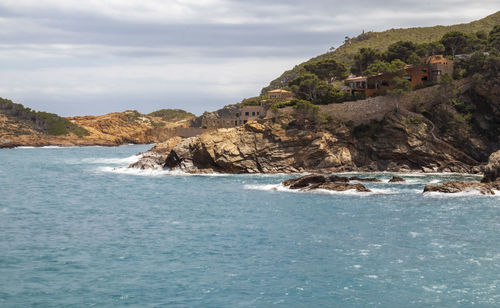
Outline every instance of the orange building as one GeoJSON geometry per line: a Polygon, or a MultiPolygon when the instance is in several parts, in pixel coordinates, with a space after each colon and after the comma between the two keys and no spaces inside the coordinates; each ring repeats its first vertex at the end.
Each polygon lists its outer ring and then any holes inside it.
{"type": "Polygon", "coordinates": [[[425,64],[417,65],[408,65],[405,69],[405,74],[404,78],[410,81],[413,87],[423,84],[426,82],[440,82],[443,75],[447,74],[451,76],[453,75],[453,61],[445,58],[443,55],[434,55],[426,58],[425,64]]]}
{"type": "MultiPolygon", "coordinates": [[[[443,55],[435,55],[427,58],[425,64],[417,65],[407,65],[405,68],[403,78],[411,81],[412,89],[427,82],[440,82],[443,75],[447,74],[451,76],[453,75],[453,61],[445,58],[443,55]]],[[[390,81],[398,75],[394,73],[380,73],[370,76],[363,76],[347,78],[345,81],[345,85],[349,87],[351,92],[362,91],[368,97],[380,94],[392,88],[390,81]]]]}

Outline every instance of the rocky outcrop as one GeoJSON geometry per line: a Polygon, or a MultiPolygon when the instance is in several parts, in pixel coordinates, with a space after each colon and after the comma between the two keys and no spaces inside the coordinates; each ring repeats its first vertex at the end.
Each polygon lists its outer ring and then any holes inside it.
{"type": "Polygon", "coordinates": [[[489,159],[488,164],[483,168],[484,176],[482,180],[483,183],[491,183],[496,181],[500,181],[500,150],[491,155],[489,159]]]}
{"type": "Polygon", "coordinates": [[[141,153],[141,158],[136,162],[130,165],[129,168],[134,168],[143,170],[146,169],[158,170],[164,168],[166,159],[173,148],[182,141],[182,138],[177,136],[169,139],[167,141],[156,144],[151,150],[143,153],[141,153]]]}
{"type": "Polygon", "coordinates": [[[448,182],[438,185],[426,185],[423,192],[457,193],[461,192],[474,190],[486,195],[494,195],[496,190],[500,190],[500,150],[491,155],[489,159],[489,163],[484,167],[484,176],[481,183],[477,182],[462,182],[456,181],[452,182],[448,182]]]}
{"type": "Polygon", "coordinates": [[[398,172],[403,171],[444,172],[477,172],[476,161],[466,154],[434,136],[431,124],[424,120],[415,118],[411,115],[394,112],[387,115],[383,121],[353,129],[343,126],[336,127],[333,131],[318,131],[292,128],[287,130],[278,124],[250,122],[240,127],[224,129],[208,132],[196,137],[185,139],[172,149],[163,166],[173,169],[178,169],[190,173],[208,173],[212,172],[231,173],[263,173],[330,172],[357,171],[365,172],[384,171],[398,172]]]}
{"type": "Polygon", "coordinates": [[[361,184],[348,184],[349,179],[344,177],[332,176],[328,177],[321,175],[307,175],[302,177],[287,180],[282,183],[282,185],[291,189],[298,189],[304,191],[318,190],[319,189],[334,191],[340,191],[355,190],[358,192],[372,192],[361,184]]]}
{"type": "Polygon", "coordinates": [[[487,183],[471,182],[464,182],[454,181],[452,182],[446,182],[442,184],[438,185],[426,185],[424,189],[424,193],[427,192],[453,193],[465,192],[470,191],[477,191],[482,194],[489,195],[495,195],[494,190],[500,190],[500,182],[487,183]]]}
{"type": "Polygon", "coordinates": [[[296,129],[286,130],[277,124],[261,124],[254,122],[250,122],[241,127],[225,129],[205,133],[199,136],[185,139],[174,147],[166,160],[165,167],[176,169],[191,173],[221,172],[226,173],[285,173],[300,172],[312,170],[326,170],[330,169],[343,170],[356,169],[349,148],[328,132],[316,132],[296,129]]]}
{"type": "Polygon", "coordinates": [[[389,181],[389,183],[405,182],[406,181],[402,178],[397,176],[393,176],[389,181]]]}

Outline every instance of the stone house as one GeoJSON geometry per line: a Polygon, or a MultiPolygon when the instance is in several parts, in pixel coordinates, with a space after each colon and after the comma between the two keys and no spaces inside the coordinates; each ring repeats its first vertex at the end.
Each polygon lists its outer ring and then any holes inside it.
{"type": "Polygon", "coordinates": [[[267,92],[269,99],[273,99],[280,100],[284,101],[289,100],[293,98],[293,93],[290,91],[289,91],[282,89],[276,89],[267,92]]]}

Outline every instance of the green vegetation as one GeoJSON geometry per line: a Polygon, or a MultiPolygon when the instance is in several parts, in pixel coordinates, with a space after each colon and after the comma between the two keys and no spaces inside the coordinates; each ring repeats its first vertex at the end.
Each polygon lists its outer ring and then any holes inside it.
{"type": "Polygon", "coordinates": [[[383,55],[376,50],[372,48],[361,48],[358,53],[354,55],[354,62],[351,68],[351,73],[358,75],[364,74],[362,73],[367,70],[370,65],[376,62],[381,60],[383,55]]]}
{"type": "Polygon", "coordinates": [[[135,110],[131,110],[133,111],[128,111],[124,112],[125,117],[126,117],[128,122],[133,123],[137,122],[142,116],[143,118],[143,114],[142,114],[135,110]]]}
{"type": "Polygon", "coordinates": [[[456,54],[459,53],[464,52],[467,45],[468,40],[468,36],[464,33],[459,31],[452,31],[447,33],[442,37],[440,41],[445,47],[445,52],[452,55],[453,60],[454,59],[456,54]]]}
{"type": "Polygon", "coordinates": [[[323,60],[315,61],[307,64],[304,66],[305,70],[315,75],[320,79],[324,81],[337,80],[335,79],[342,80],[347,77],[347,68],[342,64],[333,59],[325,59],[323,60]]]}
{"type": "Polygon", "coordinates": [[[293,116],[295,120],[295,125],[300,128],[314,128],[321,124],[321,120],[319,107],[315,105],[308,101],[302,100],[297,100],[294,107],[294,111],[293,116]]]}
{"type": "Polygon", "coordinates": [[[71,122],[67,119],[51,113],[35,111],[25,107],[21,104],[17,104],[7,99],[0,98],[0,112],[8,116],[24,123],[29,123],[33,129],[52,135],[65,135],[72,133],[79,137],[88,136],[89,132],[83,128],[71,122]]]}
{"type": "Polygon", "coordinates": [[[410,81],[400,77],[394,77],[390,82],[392,89],[387,91],[388,94],[398,95],[406,93],[411,91],[411,83],[410,81]]]}
{"type": "MultiPolygon", "coordinates": [[[[367,32],[353,38],[347,37],[345,43],[333,51],[328,52],[296,66],[292,69],[283,73],[280,77],[272,81],[269,86],[263,89],[263,94],[269,90],[279,88],[283,85],[296,78],[304,71],[307,64],[327,59],[333,59],[346,66],[352,66],[357,68],[351,68],[351,72],[358,74],[363,71],[372,63],[379,59],[377,55],[373,55],[372,51],[381,54],[388,50],[389,46],[400,41],[405,42],[409,41],[416,45],[415,52],[419,57],[423,57],[433,54],[441,54],[444,50],[444,46],[439,42],[446,33],[454,31],[459,31],[465,33],[473,44],[469,44],[477,51],[479,47],[474,45],[485,43],[484,34],[491,32],[487,41],[488,48],[499,49],[500,39],[500,11],[496,13],[474,22],[449,26],[443,26],[425,27],[402,29],[392,29],[382,32],[367,32]],[[360,60],[358,54],[364,54],[360,60]],[[363,47],[369,50],[362,52],[363,47]]],[[[411,62],[416,58],[408,56],[407,61],[411,62]]]]}
{"type": "Polygon", "coordinates": [[[362,124],[354,128],[353,133],[356,138],[360,138],[367,137],[374,139],[376,139],[376,135],[383,129],[383,125],[381,121],[372,120],[370,123],[366,124],[362,124]]]}
{"type": "Polygon", "coordinates": [[[400,75],[402,75],[404,71],[405,63],[399,59],[395,59],[390,62],[390,63],[383,61],[377,61],[374,63],[369,65],[367,69],[368,70],[365,70],[363,74],[366,75],[374,75],[378,73],[394,73],[400,75]]]}
{"type": "Polygon", "coordinates": [[[164,121],[178,121],[193,117],[195,117],[195,115],[189,112],[179,109],[160,109],[162,110],[155,111],[150,113],[149,116],[157,117],[161,117],[164,121]]]}
{"type": "Polygon", "coordinates": [[[255,97],[243,99],[241,103],[244,106],[259,106],[262,100],[267,99],[263,96],[258,96],[260,97],[255,97]]]}
{"type": "Polygon", "coordinates": [[[407,120],[406,120],[408,124],[417,126],[423,123],[424,122],[424,118],[422,117],[417,116],[415,117],[407,118],[407,120]]]}

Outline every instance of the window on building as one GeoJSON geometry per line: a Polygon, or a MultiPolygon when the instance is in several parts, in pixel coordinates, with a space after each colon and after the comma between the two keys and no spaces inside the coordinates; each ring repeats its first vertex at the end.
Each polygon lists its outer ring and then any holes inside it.
{"type": "Polygon", "coordinates": [[[247,122],[247,120],[244,120],[243,123],[246,124],[247,122]]]}
{"type": "Polygon", "coordinates": [[[245,112],[245,115],[248,116],[249,116],[249,112],[245,112]]]}
{"type": "Polygon", "coordinates": [[[237,120],[233,121],[236,122],[234,124],[235,126],[238,125],[238,121],[237,120]]]}
{"type": "Polygon", "coordinates": [[[242,120],[239,120],[239,124],[242,124],[242,120]]]}
{"type": "Polygon", "coordinates": [[[252,112],[252,116],[255,116],[255,112],[252,112]]]}
{"type": "Polygon", "coordinates": [[[238,113],[236,113],[236,117],[239,117],[241,115],[238,113]]]}
{"type": "Polygon", "coordinates": [[[257,115],[260,115],[259,111],[258,113],[257,111],[257,115]]]}

